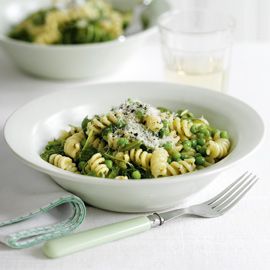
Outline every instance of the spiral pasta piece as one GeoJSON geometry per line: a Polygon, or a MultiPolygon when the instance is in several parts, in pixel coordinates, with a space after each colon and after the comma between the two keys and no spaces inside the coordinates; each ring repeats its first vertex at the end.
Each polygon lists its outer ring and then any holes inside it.
{"type": "Polygon", "coordinates": [[[68,171],[77,173],[78,171],[75,163],[73,163],[71,158],[64,156],[63,156],[59,154],[51,154],[49,158],[49,163],[55,166],[68,171]]]}
{"type": "Polygon", "coordinates": [[[115,179],[122,180],[127,180],[128,178],[129,177],[125,176],[120,175],[120,176],[115,177],[115,179]]]}
{"type": "Polygon", "coordinates": [[[220,137],[221,131],[220,130],[216,130],[214,133],[213,138],[214,141],[216,141],[222,137],[220,137]]]}
{"type": "Polygon", "coordinates": [[[129,152],[129,156],[131,161],[140,166],[141,166],[146,169],[149,169],[151,165],[152,154],[142,150],[143,149],[131,149],[129,152]]]}
{"type": "Polygon", "coordinates": [[[191,130],[190,132],[191,125],[192,127],[192,122],[186,119],[180,119],[179,117],[175,117],[171,123],[170,128],[171,130],[175,130],[180,137],[181,142],[182,141],[187,139],[191,137],[192,135],[191,130]]]}
{"type": "Polygon", "coordinates": [[[105,141],[104,141],[101,139],[97,137],[98,138],[93,137],[93,139],[90,143],[90,145],[91,145],[100,152],[103,150],[106,145],[105,141]]]}
{"type": "Polygon", "coordinates": [[[215,159],[211,157],[205,157],[205,162],[204,167],[207,167],[213,165],[215,163],[215,159]]]}
{"type": "Polygon", "coordinates": [[[59,139],[61,140],[65,140],[72,135],[74,135],[74,134],[82,131],[82,128],[78,127],[72,126],[70,130],[71,131],[61,130],[60,132],[59,139]]]}
{"type": "Polygon", "coordinates": [[[154,132],[158,132],[163,126],[163,124],[161,122],[161,118],[159,116],[153,115],[147,115],[145,118],[146,123],[146,127],[152,131],[154,132]]]}
{"type": "Polygon", "coordinates": [[[104,177],[108,174],[109,170],[109,168],[104,164],[105,160],[100,153],[96,153],[88,160],[84,170],[94,172],[97,176],[104,177]]]}
{"type": "Polygon", "coordinates": [[[88,123],[87,128],[87,135],[92,129],[94,133],[99,134],[101,133],[103,129],[111,125],[111,124],[115,124],[117,121],[118,120],[116,116],[113,112],[110,112],[106,115],[104,115],[100,117],[94,117],[92,121],[88,123]]]}
{"type": "Polygon", "coordinates": [[[151,162],[151,171],[152,175],[156,178],[159,176],[165,176],[167,173],[167,160],[169,156],[168,152],[164,149],[162,148],[158,148],[156,149],[155,149],[152,155],[151,162]]]}
{"type": "Polygon", "coordinates": [[[107,137],[108,146],[112,149],[114,150],[118,148],[118,138],[114,137],[112,133],[109,133],[107,137]]]}
{"type": "Polygon", "coordinates": [[[69,132],[70,135],[72,135],[79,132],[82,132],[82,128],[81,127],[71,126],[71,128],[69,132]]]}
{"type": "Polygon", "coordinates": [[[226,156],[230,147],[230,142],[228,139],[220,138],[215,141],[208,141],[207,145],[206,154],[210,157],[215,159],[216,158],[220,159],[221,158],[226,156]]]}
{"type": "Polygon", "coordinates": [[[178,136],[176,131],[175,130],[171,130],[173,131],[170,131],[169,135],[171,140],[171,142],[175,144],[180,143],[180,137],[178,136]]]}
{"type": "Polygon", "coordinates": [[[80,143],[85,137],[83,131],[76,133],[71,136],[67,138],[64,144],[64,150],[65,154],[73,158],[75,158],[77,154],[80,150],[80,143]]]}
{"type": "Polygon", "coordinates": [[[196,169],[195,158],[191,158],[183,160],[177,161],[179,162],[174,161],[171,163],[167,165],[167,176],[173,176],[181,174],[183,174],[194,171],[196,169]]]}
{"type": "Polygon", "coordinates": [[[125,152],[118,152],[115,154],[115,158],[119,161],[120,160],[125,162],[126,163],[130,161],[130,159],[129,152],[127,151],[125,152]]]}

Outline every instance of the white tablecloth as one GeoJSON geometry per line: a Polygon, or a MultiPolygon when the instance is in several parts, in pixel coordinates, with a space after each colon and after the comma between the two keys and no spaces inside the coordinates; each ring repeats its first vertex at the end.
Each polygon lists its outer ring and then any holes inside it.
{"type": "MultiPolygon", "coordinates": [[[[239,270],[270,269],[270,180],[268,176],[268,163],[270,152],[270,137],[268,133],[264,145],[252,156],[233,169],[225,173],[204,190],[187,201],[187,205],[208,198],[226,185],[237,175],[247,169],[253,171],[262,179],[240,203],[225,216],[215,219],[202,219],[190,217],[184,217],[171,222],[164,226],[136,236],[81,252],[73,255],[55,260],[50,260],[44,257],[39,246],[24,250],[13,250],[0,244],[0,269],[58,269],[77,269],[120,270],[145,269],[152,270],[174,269],[203,270],[220,269],[239,270]]],[[[156,80],[163,81],[168,79],[164,71],[157,40],[152,40],[147,43],[124,67],[113,74],[104,78],[90,81],[74,82],[47,81],[31,77],[18,71],[1,50],[0,53],[0,125],[2,129],[6,119],[17,107],[34,98],[65,88],[93,82],[128,80],[156,80]]],[[[238,97],[247,102],[260,112],[269,126],[270,118],[269,93],[270,89],[270,44],[236,44],[233,52],[229,91],[231,95],[238,97]]],[[[132,215],[107,212],[89,207],[87,217],[80,230],[94,227],[131,217],[132,215]]],[[[9,172],[5,170],[6,155],[11,155],[4,143],[1,134],[0,147],[0,182],[9,172]]],[[[14,160],[14,170],[19,162],[14,160]]],[[[19,203],[13,198],[13,203],[19,203]]],[[[18,179],[20,174],[18,170],[18,179]]]]}

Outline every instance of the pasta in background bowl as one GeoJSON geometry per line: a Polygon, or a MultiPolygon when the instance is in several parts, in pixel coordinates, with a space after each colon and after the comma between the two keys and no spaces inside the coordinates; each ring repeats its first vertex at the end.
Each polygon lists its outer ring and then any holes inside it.
{"type": "MultiPolygon", "coordinates": [[[[182,200],[195,193],[212,181],[217,175],[253,152],[261,142],[264,134],[264,125],[262,119],[251,107],[239,100],[224,94],[205,89],[166,83],[142,82],[124,82],[93,85],[54,93],[35,100],[27,104],[13,114],[6,123],[5,130],[5,139],[15,155],[28,165],[51,176],[59,185],[76,194],[91,205],[110,210],[124,212],[141,212],[162,210],[176,205],[182,200]],[[165,107],[175,111],[180,108],[185,108],[197,116],[203,115],[214,127],[228,131],[231,143],[229,155],[208,167],[193,172],[180,175],[136,180],[107,179],[89,175],[81,175],[55,167],[40,157],[40,155],[49,141],[59,137],[59,131],[68,129],[70,123],[79,127],[83,119],[87,114],[90,118],[108,111],[115,105],[123,103],[129,98],[143,101],[156,107],[165,107]],[[23,122],[25,127],[17,133],[17,126],[23,122]],[[110,98],[103,99],[109,94],[110,98]]],[[[70,155],[77,154],[69,152],[70,155]]]]}
{"type": "Polygon", "coordinates": [[[157,19],[161,14],[169,9],[168,1],[160,0],[155,0],[141,12],[138,8],[132,12],[118,12],[111,8],[103,1],[89,0],[88,8],[79,7],[75,10],[67,11],[51,9],[51,0],[2,0],[0,12],[0,44],[7,53],[19,68],[26,72],[36,76],[53,79],[76,79],[96,77],[113,72],[123,65],[144,41],[148,37],[156,32],[156,23],[157,19]],[[102,12],[94,5],[101,5],[103,10],[102,12]],[[70,16],[75,20],[69,20],[70,16]],[[24,20],[28,15],[28,19],[24,20]]]}

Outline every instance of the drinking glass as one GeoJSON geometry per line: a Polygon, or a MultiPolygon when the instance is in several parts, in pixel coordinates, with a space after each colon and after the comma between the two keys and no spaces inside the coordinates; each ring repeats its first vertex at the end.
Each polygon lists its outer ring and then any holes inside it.
{"type": "Polygon", "coordinates": [[[165,13],[160,17],[158,22],[160,33],[163,57],[167,67],[170,78],[184,84],[203,87],[226,92],[228,81],[228,75],[231,49],[233,38],[233,31],[235,23],[233,18],[228,15],[212,11],[199,9],[193,10],[184,10],[170,11],[165,13]]]}

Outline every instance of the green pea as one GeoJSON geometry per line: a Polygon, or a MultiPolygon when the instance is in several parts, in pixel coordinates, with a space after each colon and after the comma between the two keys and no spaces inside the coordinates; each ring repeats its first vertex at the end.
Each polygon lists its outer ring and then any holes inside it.
{"type": "Polygon", "coordinates": [[[169,126],[169,122],[166,120],[164,120],[162,121],[163,125],[164,128],[168,128],[169,126]]]}
{"type": "Polygon", "coordinates": [[[196,147],[198,142],[196,141],[198,140],[195,139],[191,140],[191,145],[194,149],[196,147]]]}
{"type": "Polygon", "coordinates": [[[205,143],[207,141],[203,138],[201,138],[197,140],[197,144],[201,146],[203,146],[205,143]]]}
{"type": "Polygon", "coordinates": [[[137,171],[133,171],[132,174],[132,178],[135,179],[141,179],[141,175],[140,171],[136,170],[137,171]]]}
{"type": "Polygon", "coordinates": [[[188,145],[184,145],[183,148],[185,151],[189,151],[191,147],[188,145]]]}
{"type": "Polygon", "coordinates": [[[198,165],[204,165],[205,161],[205,158],[201,156],[197,156],[195,159],[195,164],[198,165]]]}
{"type": "Polygon", "coordinates": [[[185,153],[181,153],[181,158],[182,160],[187,159],[190,157],[186,154],[185,153]]]}
{"type": "Polygon", "coordinates": [[[191,141],[187,140],[186,139],[183,143],[183,147],[185,145],[191,147],[191,141]]]}
{"type": "Polygon", "coordinates": [[[221,131],[220,133],[220,137],[225,139],[229,139],[229,135],[227,131],[221,131]]]}
{"type": "Polygon", "coordinates": [[[195,156],[195,158],[199,156],[202,156],[201,153],[196,153],[195,156]]]}
{"type": "Polygon", "coordinates": [[[113,164],[112,160],[105,160],[106,167],[107,166],[110,170],[113,166],[113,164]]]}
{"type": "Polygon", "coordinates": [[[200,154],[204,156],[206,155],[206,146],[202,146],[199,151],[200,154]]]}
{"type": "Polygon", "coordinates": [[[205,136],[206,137],[210,137],[210,135],[211,135],[209,130],[207,129],[203,131],[203,133],[205,136]]]}
{"type": "Polygon", "coordinates": [[[192,125],[190,129],[190,130],[193,134],[197,133],[198,129],[196,125],[192,125]]]}
{"type": "Polygon", "coordinates": [[[142,120],[144,118],[144,114],[142,110],[137,110],[136,113],[136,117],[140,120],[142,120]]]}
{"type": "Polygon", "coordinates": [[[188,151],[191,147],[192,144],[191,141],[187,140],[183,142],[183,146],[184,150],[188,151]]]}
{"type": "Polygon", "coordinates": [[[120,140],[119,138],[117,142],[118,146],[123,147],[129,143],[128,140],[129,139],[124,138],[120,138],[120,140]]]}
{"type": "Polygon", "coordinates": [[[206,126],[204,125],[200,125],[198,129],[199,132],[203,132],[206,128],[206,126]]]}
{"type": "Polygon", "coordinates": [[[195,148],[198,153],[202,147],[201,145],[197,145],[195,148]]]}
{"type": "Polygon", "coordinates": [[[200,126],[199,131],[201,133],[206,137],[209,137],[210,135],[210,133],[206,126],[200,126]]]}
{"type": "Polygon", "coordinates": [[[164,144],[163,147],[168,151],[172,149],[172,147],[173,147],[171,142],[168,142],[164,144]]]}
{"type": "Polygon", "coordinates": [[[197,134],[197,138],[200,139],[204,138],[206,136],[202,133],[200,132],[198,133],[197,134]]]}
{"type": "Polygon", "coordinates": [[[174,161],[179,161],[181,158],[181,154],[180,153],[175,151],[176,152],[173,152],[171,156],[174,161]]]}

